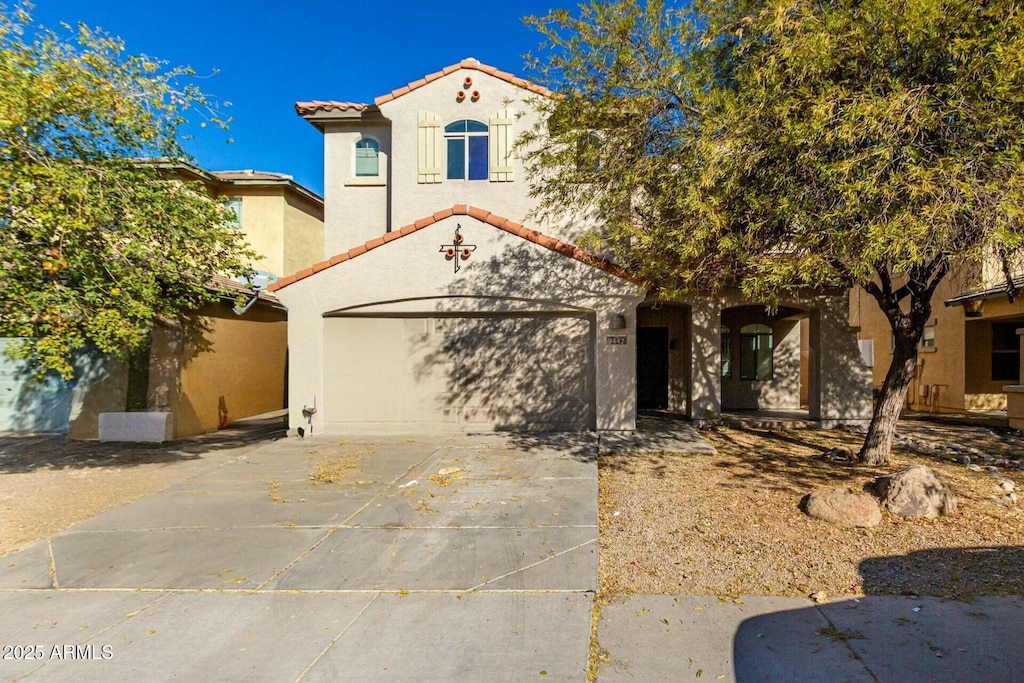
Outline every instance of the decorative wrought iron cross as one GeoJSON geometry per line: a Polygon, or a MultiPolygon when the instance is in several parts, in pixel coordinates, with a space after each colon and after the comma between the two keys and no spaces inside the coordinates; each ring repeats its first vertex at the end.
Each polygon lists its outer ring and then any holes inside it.
{"type": "Polygon", "coordinates": [[[460,233],[461,225],[457,224],[452,244],[442,245],[439,251],[444,253],[446,260],[454,261],[454,272],[457,273],[461,269],[460,260],[467,260],[476,249],[476,245],[464,244],[464,238],[460,233]]]}

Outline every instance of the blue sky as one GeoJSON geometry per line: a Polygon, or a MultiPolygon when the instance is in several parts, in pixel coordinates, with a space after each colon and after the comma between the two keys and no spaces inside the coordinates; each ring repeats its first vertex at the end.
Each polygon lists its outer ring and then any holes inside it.
{"type": "Polygon", "coordinates": [[[293,112],[295,100],[328,99],[365,102],[468,56],[513,73],[524,75],[523,55],[536,50],[540,36],[523,25],[521,17],[559,7],[575,7],[575,0],[515,0],[511,2],[444,3],[409,0],[284,2],[280,0],[143,2],[136,0],[37,0],[32,19],[67,36],[58,24],[83,22],[123,38],[128,52],[160,58],[174,65],[192,65],[200,75],[216,74],[199,81],[204,92],[233,104],[226,111],[232,118],[230,137],[212,128],[189,127],[195,138],[186,144],[199,166],[211,170],[256,169],[286,173],[316,192],[323,194],[322,135],[293,112]]]}

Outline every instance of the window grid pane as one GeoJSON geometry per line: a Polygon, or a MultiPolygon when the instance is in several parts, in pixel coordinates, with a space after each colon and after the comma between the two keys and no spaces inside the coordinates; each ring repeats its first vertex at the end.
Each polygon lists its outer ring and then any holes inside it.
{"type": "Polygon", "coordinates": [[[447,146],[447,179],[465,179],[465,163],[466,159],[465,148],[465,138],[459,137],[457,138],[449,138],[446,140],[447,146]]]}
{"type": "Polygon", "coordinates": [[[472,136],[468,138],[469,144],[469,171],[468,180],[486,180],[488,176],[488,139],[484,136],[472,136]]]}
{"type": "MultiPolygon", "coordinates": [[[[741,334],[741,347],[740,380],[771,381],[773,374],[773,337],[771,333],[753,333],[741,334]]],[[[764,328],[769,329],[765,326],[752,326],[745,326],[743,330],[764,328]]]]}

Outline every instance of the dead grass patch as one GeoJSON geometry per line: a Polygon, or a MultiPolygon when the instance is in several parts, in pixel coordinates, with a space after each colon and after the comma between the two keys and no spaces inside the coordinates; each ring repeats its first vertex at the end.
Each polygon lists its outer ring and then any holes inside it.
{"type": "MultiPolygon", "coordinates": [[[[1016,505],[995,503],[998,487],[991,472],[970,470],[944,455],[924,454],[896,447],[891,467],[831,463],[815,457],[827,449],[842,446],[857,450],[862,437],[849,432],[808,430],[776,432],[723,430],[703,434],[719,450],[716,455],[666,453],[601,457],[599,495],[601,535],[600,577],[603,594],[648,593],[721,595],[806,595],[819,590],[835,596],[869,594],[919,594],[965,598],[977,594],[1024,594],[1024,516],[1016,505]],[[812,519],[797,509],[801,497],[817,487],[845,486],[858,492],[877,477],[917,464],[929,465],[952,490],[960,504],[955,514],[935,520],[910,520],[883,513],[883,523],[872,529],[845,529],[812,519]]],[[[983,449],[986,430],[959,429],[955,437],[983,449]]],[[[998,474],[1024,486],[1020,470],[1000,470],[998,474]]],[[[948,429],[935,436],[924,426],[914,438],[951,438],[948,429]]]]}

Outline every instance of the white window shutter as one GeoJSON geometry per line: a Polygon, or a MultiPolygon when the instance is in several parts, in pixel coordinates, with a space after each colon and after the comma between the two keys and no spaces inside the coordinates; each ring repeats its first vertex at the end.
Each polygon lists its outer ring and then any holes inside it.
{"type": "Polygon", "coordinates": [[[515,113],[513,109],[504,109],[491,116],[489,122],[489,181],[494,182],[510,182],[514,180],[513,151],[513,128],[515,113]]]}
{"type": "Polygon", "coordinates": [[[443,152],[443,137],[441,129],[441,120],[438,115],[428,111],[418,111],[417,118],[418,125],[417,136],[418,158],[418,169],[417,182],[423,184],[442,183],[443,152]]]}

